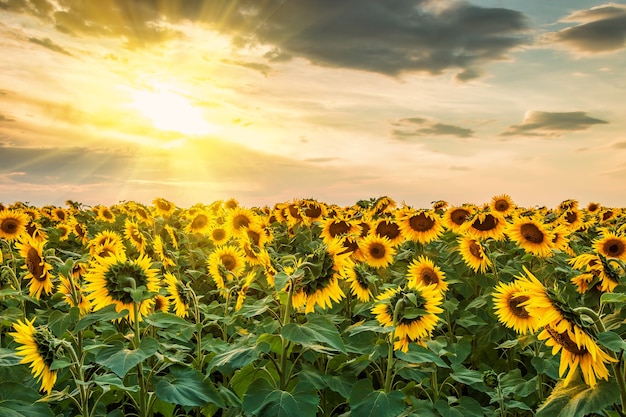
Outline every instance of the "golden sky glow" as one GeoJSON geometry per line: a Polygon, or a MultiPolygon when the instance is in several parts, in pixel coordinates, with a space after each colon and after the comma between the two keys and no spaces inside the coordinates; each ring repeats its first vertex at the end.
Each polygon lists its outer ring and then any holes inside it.
{"type": "Polygon", "coordinates": [[[429,1],[425,0],[322,2],[318,1],[186,0],[82,2],[77,0],[0,0],[0,55],[8,58],[0,61],[0,202],[28,201],[34,204],[61,204],[67,199],[93,204],[113,204],[121,200],[151,201],[162,196],[182,206],[234,197],[245,205],[260,205],[307,197],[344,205],[383,195],[423,208],[439,198],[454,204],[489,201],[492,196],[507,193],[520,205],[555,205],[568,198],[621,206],[626,190],[626,130],[623,69],[626,65],[626,4],[575,0],[557,3],[538,0],[429,1]]]}

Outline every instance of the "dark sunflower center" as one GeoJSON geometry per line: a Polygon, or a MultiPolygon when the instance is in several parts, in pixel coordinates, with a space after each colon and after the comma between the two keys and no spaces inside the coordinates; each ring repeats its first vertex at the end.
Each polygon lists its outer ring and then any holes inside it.
{"type": "Polygon", "coordinates": [[[437,275],[433,269],[427,268],[422,271],[421,276],[422,281],[427,285],[434,284],[438,284],[439,280],[437,275]]]}
{"type": "Polygon", "coordinates": [[[217,228],[212,231],[212,236],[215,241],[219,241],[223,240],[226,236],[226,231],[223,229],[221,228],[217,228]]]}
{"type": "Polygon", "coordinates": [[[430,218],[423,213],[418,213],[420,214],[410,217],[409,224],[413,230],[420,232],[425,232],[432,229],[436,222],[430,218]]]}
{"type": "Polygon", "coordinates": [[[322,212],[321,207],[317,206],[310,206],[304,209],[304,211],[305,215],[310,218],[316,218],[320,216],[321,216],[322,212]]]}
{"type": "Polygon", "coordinates": [[[480,219],[476,219],[472,224],[472,227],[480,231],[489,231],[495,229],[497,226],[497,220],[493,215],[489,214],[487,214],[482,221],[480,219]]]}
{"type": "Polygon", "coordinates": [[[574,223],[578,218],[578,216],[576,212],[572,211],[568,212],[567,212],[565,216],[566,221],[570,224],[574,223]]]}
{"type": "Polygon", "coordinates": [[[378,259],[382,259],[384,258],[386,253],[386,249],[385,245],[382,244],[377,242],[372,243],[369,248],[369,253],[373,258],[378,259]]]}
{"type": "Polygon", "coordinates": [[[105,246],[100,249],[100,251],[96,254],[99,256],[104,258],[110,256],[114,254],[114,251],[110,248],[105,246]]]}
{"type": "Polygon", "coordinates": [[[331,237],[335,237],[349,232],[350,228],[349,224],[345,221],[342,220],[338,221],[333,221],[330,225],[328,230],[331,237]]]}
{"type": "Polygon", "coordinates": [[[623,241],[618,239],[608,239],[603,245],[602,249],[605,254],[610,257],[620,257],[624,253],[626,249],[623,241]]]}
{"type": "Polygon", "coordinates": [[[229,254],[224,254],[220,256],[221,264],[229,271],[233,271],[237,264],[237,261],[235,257],[229,254]]]}
{"type": "Polygon", "coordinates": [[[302,218],[298,208],[295,204],[290,204],[288,207],[289,213],[292,217],[299,220],[302,218]]]}
{"type": "Polygon", "coordinates": [[[521,304],[529,300],[529,296],[515,296],[517,297],[512,297],[508,300],[508,304],[511,312],[517,317],[525,319],[529,318],[530,314],[528,312],[521,304]]]}
{"type": "Polygon", "coordinates": [[[11,218],[5,218],[0,225],[0,229],[5,233],[11,235],[11,234],[15,234],[18,229],[19,225],[19,222],[15,219],[11,218]]]}
{"type": "Polygon", "coordinates": [[[400,228],[396,223],[392,222],[382,221],[384,222],[379,223],[376,229],[376,233],[380,236],[385,236],[392,240],[400,235],[400,228]]]}
{"type": "Polygon", "coordinates": [[[571,340],[567,332],[559,333],[549,325],[546,325],[545,328],[555,342],[562,346],[566,350],[575,355],[584,355],[589,353],[585,346],[579,347],[575,342],[571,340]]]}
{"type": "Polygon", "coordinates": [[[613,212],[610,210],[608,210],[604,212],[602,216],[603,221],[605,221],[609,219],[613,216],[613,212]]]}
{"type": "Polygon", "coordinates": [[[85,236],[85,232],[80,224],[75,224],[74,227],[75,233],[81,238],[83,238],[85,236]]]}
{"type": "Polygon", "coordinates": [[[471,255],[478,259],[483,259],[482,251],[480,245],[474,241],[473,240],[469,246],[469,251],[471,255]]]}
{"type": "Polygon", "coordinates": [[[154,308],[155,311],[163,311],[165,308],[165,299],[160,297],[155,297],[155,301],[154,308]]]}
{"type": "Polygon", "coordinates": [[[164,201],[158,201],[157,204],[160,210],[165,211],[169,211],[171,207],[170,204],[164,201]]]}
{"type": "Polygon", "coordinates": [[[106,210],[102,212],[103,217],[106,219],[112,219],[113,217],[113,216],[111,212],[107,210],[106,210]]]}
{"type": "Polygon", "coordinates": [[[233,221],[233,225],[235,229],[239,229],[241,228],[248,227],[250,223],[250,219],[247,216],[243,215],[238,215],[234,217],[233,221]]]}
{"type": "Polygon", "coordinates": [[[503,212],[509,209],[510,205],[509,205],[508,201],[507,201],[503,199],[500,199],[495,202],[494,206],[497,212],[498,211],[503,212]]]}
{"type": "Polygon", "coordinates": [[[248,236],[250,240],[255,246],[259,246],[261,236],[256,232],[252,230],[248,230],[247,233],[248,236]]]}
{"type": "Polygon", "coordinates": [[[457,225],[461,225],[462,224],[466,221],[470,214],[469,211],[462,209],[455,209],[450,215],[450,217],[451,221],[457,225]]]}
{"type": "Polygon", "coordinates": [[[594,212],[598,210],[599,206],[598,204],[592,203],[590,205],[589,203],[588,210],[590,212],[594,212]]]}
{"type": "Polygon", "coordinates": [[[26,264],[27,268],[32,275],[34,279],[40,282],[46,281],[47,277],[44,270],[43,262],[38,252],[35,248],[30,247],[27,253],[26,260],[26,264]]]}
{"type": "Polygon", "coordinates": [[[208,220],[207,216],[203,214],[200,214],[196,216],[192,222],[191,227],[193,229],[200,229],[207,225],[208,221],[208,220]]]}
{"type": "Polygon", "coordinates": [[[106,282],[105,286],[110,297],[114,300],[119,301],[125,304],[131,304],[133,301],[130,291],[132,287],[132,281],[134,280],[136,288],[147,285],[148,279],[143,269],[138,265],[127,263],[117,263],[110,266],[108,270],[105,272],[104,277],[106,282]]]}
{"type": "Polygon", "coordinates": [[[363,222],[359,224],[359,226],[361,229],[360,237],[363,238],[367,236],[369,232],[370,228],[370,225],[367,223],[363,222]]]}
{"type": "Polygon", "coordinates": [[[537,244],[542,243],[544,239],[544,235],[542,231],[534,224],[530,223],[525,223],[520,227],[520,231],[525,240],[537,244]]]}
{"type": "Polygon", "coordinates": [[[66,217],[65,212],[61,210],[57,210],[55,213],[56,217],[62,221],[66,219],[66,217]]]}
{"type": "Polygon", "coordinates": [[[342,251],[338,254],[340,255],[348,253],[352,253],[359,249],[358,243],[355,240],[351,239],[344,239],[342,242],[342,246],[346,249],[342,251]]]}

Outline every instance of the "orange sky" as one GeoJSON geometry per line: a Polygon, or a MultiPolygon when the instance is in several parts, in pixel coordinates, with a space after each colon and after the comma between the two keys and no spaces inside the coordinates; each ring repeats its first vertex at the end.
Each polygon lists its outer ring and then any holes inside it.
{"type": "Polygon", "coordinates": [[[269,205],[299,197],[346,205],[383,194],[410,205],[427,208],[433,200],[481,203],[506,192],[521,206],[554,206],[567,198],[624,207],[626,164],[626,80],[626,4],[585,1],[476,1],[274,0],[256,1],[151,0],[86,2],[75,0],[0,0],[0,105],[0,202],[25,201],[35,205],[60,204],[69,199],[91,205],[131,200],[147,203],[160,196],[184,206],[234,197],[246,206],[269,205]]]}

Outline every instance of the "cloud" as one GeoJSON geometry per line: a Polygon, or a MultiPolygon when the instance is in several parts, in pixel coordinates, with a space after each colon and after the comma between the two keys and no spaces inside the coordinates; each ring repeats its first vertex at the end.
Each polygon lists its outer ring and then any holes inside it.
{"type": "Polygon", "coordinates": [[[262,63],[244,61],[240,60],[222,59],[221,62],[227,64],[239,66],[257,71],[266,76],[270,73],[271,69],[269,65],[262,63]]]}
{"type": "Polygon", "coordinates": [[[589,54],[617,51],[626,48],[626,4],[609,3],[588,9],[574,12],[560,21],[565,22],[574,22],[579,24],[549,34],[544,38],[548,42],[560,44],[578,53],[589,54]]]}
{"type": "Polygon", "coordinates": [[[615,143],[614,142],[611,146],[614,148],[619,149],[626,149],[626,141],[620,141],[615,143]]]}
{"type": "Polygon", "coordinates": [[[575,112],[556,112],[530,111],[525,116],[521,124],[508,126],[510,127],[499,135],[504,136],[528,136],[551,137],[560,137],[565,132],[573,132],[586,130],[591,126],[597,124],[608,124],[609,122],[587,116],[586,112],[579,111],[575,112]]]}
{"type": "Polygon", "coordinates": [[[51,50],[55,52],[70,56],[73,56],[69,51],[58,45],[48,38],[39,39],[39,38],[30,37],[28,40],[30,42],[41,46],[51,50]]]}
{"type": "Polygon", "coordinates": [[[412,118],[405,118],[392,122],[393,129],[392,136],[394,139],[406,141],[425,136],[453,136],[461,138],[468,138],[473,136],[474,130],[454,125],[441,123],[417,117],[412,118]]]}
{"type": "Polygon", "coordinates": [[[11,117],[6,115],[0,114],[0,122],[4,122],[2,121],[8,122],[12,122],[16,120],[11,117]]]}
{"type": "Polygon", "coordinates": [[[44,6],[36,8],[26,7],[23,2],[5,2],[3,7],[23,12],[46,16],[59,31],[76,36],[84,35],[127,39],[129,47],[140,47],[184,36],[172,24],[187,21],[206,23],[212,28],[231,37],[236,46],[262,45],[271,49],[264,54],[268,62],[279,62],[295,57],[305,58],[317,65],[348,68],[397,76],[410,71],[438,75],[451,70],[457,72],[457,79],[467,81],[480,77],[487,63],[508,59],[511,51],[530,42],[525,36],[530,24],[523,13],[505,8],[480,7],[461,1],[440,3],[426,0],[399,0],[391,1],[369,0],[300,0],[296,1],[220,0],[215,1],[193,0],[182,2],[157,2],[153,0],[115,1],[115,8],[108,3],[77,0],[64,0],[62,10],[52,6],[53,1],[38,0],[44,6]]]}

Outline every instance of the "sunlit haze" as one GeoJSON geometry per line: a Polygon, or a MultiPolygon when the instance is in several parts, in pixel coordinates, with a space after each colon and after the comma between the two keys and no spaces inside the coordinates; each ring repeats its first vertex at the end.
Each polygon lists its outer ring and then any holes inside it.
{"type": "Polygon", "coordinates": [[[376,0],[320,1],[316,0],[156,1],[0,0],[0,167],[0,202],[24,201],[35,205],[60,204],[69,199],[91,205],[133,200],[148,203],[160,196],[183,206],[233,198],[248,206],[271,205],[296,198],[312,198],[347,206],[359,200],[383,196],[418,207],[430,207],[432,201],[483,203],[504,192],[521,206],[555,206],[566,198],[624,207],[626,191],[626,78],[626,4],[621,2],[518,0],[403,0],[391,2],[376,0]]]}

